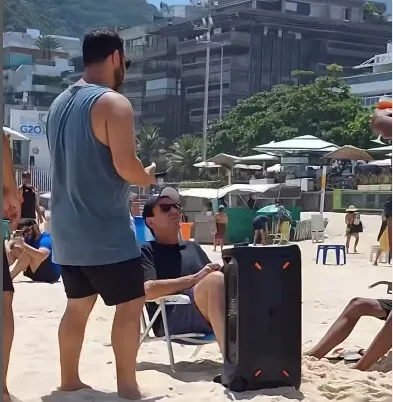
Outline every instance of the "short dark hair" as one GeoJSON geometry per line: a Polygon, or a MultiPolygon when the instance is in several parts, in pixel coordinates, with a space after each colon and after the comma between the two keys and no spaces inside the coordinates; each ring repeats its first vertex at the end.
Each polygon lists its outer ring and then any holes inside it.
{"type": "Polygon", "coordinates": [[[18,225],[18,230],[22,230],[25,227],[31,227],[37,224],[37,223],[34,219],[30,218],[23,218],[18,225]]]}
{"type": "Polygon", "coordinates": [[[109,56],[117,50],[124,55],[124,43],[122,38],[113,30],[105,28],[98,28],[92,30],[85,34],[82,47],[83,58],[84,66],[102,62],[109,56]]]}

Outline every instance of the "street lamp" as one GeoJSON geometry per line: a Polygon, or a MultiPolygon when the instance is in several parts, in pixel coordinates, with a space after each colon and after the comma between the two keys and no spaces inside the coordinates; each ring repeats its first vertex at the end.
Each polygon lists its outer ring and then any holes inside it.
{"type": "MultiPolygon", "coordinates": [[[[220,66],[220,95],[219,93],[220,98],[219,103],[219,120],[223,119],[222,118],[223,110],[223,66],[224,50],[224,46],[228,44],[227,42],[220,42],[210,41],[210,45],[211,44],[217,45],[221,47],[220,66]]],[[[199,44],[208,44],[207,40],[199,40],[199,37],[197,37],[197,40],[199,44]]]]}
{"type": "MultiPolygon", "coordinates": [[[[209,86],[210,64],[210,57],[211,31],[214,25],[211,13],[212,0],[204,0],[204,6],[207,6],[207,16],[202,19],[202,25],[193,27],[196,30],[200,30],[205,31],[206,35],[206,61],[205,74],[206,72],[205,81],[204,95],[203,118],[203,161],[206,161],[207,155],[207,140],[208,118],[208,96],[209,86]]],[[[214,1],[213,5],[217,5],[217,1],[214,1]]]]}

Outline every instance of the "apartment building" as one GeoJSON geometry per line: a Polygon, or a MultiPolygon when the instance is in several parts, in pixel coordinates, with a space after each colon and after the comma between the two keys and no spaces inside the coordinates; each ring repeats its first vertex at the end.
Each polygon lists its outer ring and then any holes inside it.
{"type": "Polygon", "coordinates": [[[346,83],[351,87],[351,91],[362,98],[362,104],[366,107],[370,107],[376,104],[381,96],[385,96],[392,97],[392,44],[390,41],[387,45],[386,52],[381,54],[376,55],[360,64],[354,67],[354,71],[359,73],[345,78],[346,83]]]}
{"type": "MultiPolygon", "coordinates": [[[[327,64],[336,63],[342,65],[346,74],[353,74],[352,68],[375,55],[385,52],[385,44],[391,37],[391,24],[382,22],[375,24],[363,21],[362,0],[306,0],[298,1],[276,0],[220,0],[212,7],[211,44],[209,84],[208,121],[214,121],[219,117],[221,84],[222,78],[222,110],[224,114],[240,100],[260,91],[270,90],[274,85],[292,83],[294,79],[291,72],[295,70],[324,70],[327,64]]],[[[160,127],[162,135],[170,139],[185,133],[200,133],[202,129],[204,102],[204,86],[206,71],[206,44],[201,35],[206,32],[206,9],[198,8],[199,15],[174,18],[157,22],[148,26],[131,28],[119,31],[126,44],[126,52],[132,61],[132,66],[126,77],[123,88],[124,93],[134,104],[138,114],[138,124],[151,123],[160,127]]]]}
{"type": "Polygon", "coordinates": [[[63,78],[75,70],[69,60],[71,55],[80,54],[81,44],[78,38],[51,35],[59,43],[59,48],[49,51],[44,51],[38,48],[35,44],[40,35],[40,31],[33,29],[27,29],[26,32],[7,32],[3,34],[3,74],[4,124],[23,133],[31,140],[27,142],[14,141],[14,159],[16,164],[26,167],[33,166],[43,169],[49,168],[49,157],[45,135],[47,112],[48,108],[57,95],[61,93],[67,85],[63,78]]]}

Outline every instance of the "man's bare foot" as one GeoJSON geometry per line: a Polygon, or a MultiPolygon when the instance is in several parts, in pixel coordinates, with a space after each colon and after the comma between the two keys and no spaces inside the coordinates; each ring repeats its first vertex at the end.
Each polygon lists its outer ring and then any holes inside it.
{"type": "Polygon", "coordinates": [[[11,398],[9,393],[8,390],[4,390],[3,392],[2,401],[5,402],[11,402],[11,398]]]}
{"type": "Polygon", "coordinates": [[[125,399],[134,400],[140,400],[141,398],[141,394],[139,390],[138,386],[134,387],[120,389],[119,387],[118,392],[118,396],[125,399]]]}
{"type": "Polygon", "coordinates": [[[63,384],[57,388],[59,392],[60,391],[67,392],[71,392],[80,390],[85,389],[92,389],[92,387],[80,381],[75,381],[77,382],[72,382],[64,384],[63,384]]]}

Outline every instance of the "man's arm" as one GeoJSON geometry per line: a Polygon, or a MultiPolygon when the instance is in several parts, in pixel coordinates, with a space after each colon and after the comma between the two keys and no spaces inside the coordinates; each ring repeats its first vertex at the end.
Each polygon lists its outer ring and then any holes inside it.
{"type": "Polygon", "coordinates": [[[15,230],[20,220],[21,210],[21,200],[17,189],[14,168],[10,145],[8,137],[3,133],[3,216],[8,217],[10,224],[10,229],[15,230]]]}
{"type": "Polygon", "coordinates": [[[14,193],[12,194],[17,194],[17,189],[14,169],[11,151],[10,142],[7,136],[3,133],[3,192],[14,193]]]}
{"type": "Polygon", "coordinates": [[[384,109],[385,110],[376,110],[374,114],[371,122],[371,126],[372,132],[376,135],[381,134],[384,139],[392,139],[392,111],[384,109]]]}
{"type": "Polygon", "coordinates": [[[41,261],[43,261],[47,258],[48,258],[50,251],[46,248],[42,247],[38,249],[36,249],[27,244],[23,242],[24,243],[18,243],[26,253],[35,259],[41,259],[41,261]]]}
{"type": "Polygon", "coordinates": [[[145,294],[147,300],[154,300],[161,297],[176,294],[195,285],[197,281],[195,275],[191,275],[173,279],[158,280],[155,268],[154,258],[150,246],[142,246],[141,253],[141,263],[144,270],[145,284],[145,294]]]}
{"type": "Polygon", "coordinates": [[[94,133],[99,140],[110,148],[114,166],[118,174],[125,180],[131,184],[135,184],[141,186],[146,187],[156,182],[154,174],[156,168],[152,166],[144,168],[136,153],[136,147],[133,109],[128,99],[120,94],[113,92],[109,92],[101,96],[92,109],[92,124],[94,133]]]}

